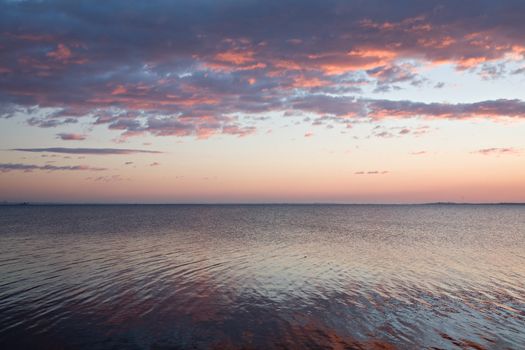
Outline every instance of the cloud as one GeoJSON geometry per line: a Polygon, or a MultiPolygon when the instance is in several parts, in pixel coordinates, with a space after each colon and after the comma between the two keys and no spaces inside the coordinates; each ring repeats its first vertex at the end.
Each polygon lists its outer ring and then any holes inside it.
{"type": "Polygon", "coordinates": [[[157,162],[154,162],[150,164],[151,167],[158,166],[161,164],[157,162]]]}
{"type": "Polygon", "coordinates": [[[390,132],[386,131],[381,131],[381,132],[374,134],[374,136],[384,138],[391,138],[395,136],[390,132]]]}
{"type": "Polygon", "coordinates": [[[383,138],[390,138],[408,136],[414,136],[416,137],[428,133],[430,128],[427,126],[419,126],[410,128],[406,127],[394,127],[386,128],[378,124],[373,130],[372,134],[370,136],[378,137],[383,138]]]}
{"type": "Polygon", "coordinates": [[[414,86],[420,86],[425,80],[416,73],[416,66],[408,63],[404,63],[402,64],[395,64],[384,66],[375,67],[366,71],[368,75],[375,78],[377,87],[374,91],[377,92],[386,92],[392,89],[399,89],[399,87],[393,84],[407,82],[414,86]]]}
{"type": "Polygon", "coordinates": [[[84,165],[66,166],[57,166],[48,164],[44,165],[25,164],[17,163],[0,163],[0,172],[20,171],[29,172],[34,170],[49,171],[102,171],[107,170],[107,168],[97,167],[92,167],[84,165]]]}
{"type": "Polygon", "coordinates": [[[322,115],[326,114],[341,117],[353,117],[366,114],[365,108],[366,104],[362,101],[360,101],[352,97],[340,96],[333,96],[317,94],[302,97],[298,97],[291,101],[291,108],[306,112],[310,112],[322,115]]]}
{"type": "Polygon", "coordinates": [[[59,139],[68,141],[70,140],[74,141],[78,141],[85,140],[86,138],[86,136],[82,134],[70,133],[58,133],[57,136],[59,139]]]}
{"type": "Polygon", "coordinates": [[[362,99],[346,96],[316,95],[299,97],[289,102],[294,109],[306,112],[338,117],[345,120],[368,118],[379,120],[384,118],[403,119],[422,117],[432,119],[463,119],[482,118],[496,120],[504,117],[521,119],[525,117],[525,102],[517,99],[507,99],[489,100],[472,103],[427,103],[404,100],[362,99]]]}
{"type": "Polygon", "coordinates": [[[369,100],[365,101],[368,116],[375,119],[388,118],[407,118],[420,117],[450,119],[459,119],[482,118],[496,119],[504,117],[517,118],[525,118],[525,102],[517,99],[509,100],[503,98],[498,100],[491,100],[474,103],[459,103],[455,104],[447,103],[426,103],[407,101],[375,100],[369,100]]]}
{"type": "Polygon", "coordinates": [[[481,67],[479,71],[480,76],[485,80],[493,80],[501,78],[505,76],[506,72],[506,67],[505,63],[500,63],[496,64],[492,63],[486,63],[481,66],[481,67]]]}
{"type": "Polygon", "coordinates": [[[123,178],[122,176],[118,175],[109,175],[111,176],[107,176],[89,177],[85,179],[87,180],[91,180],[95,182],[106,182],[104,183],[113,182],[128,181],[131,179],[127,178],[123,178]]]}
{"type": "Polygon", "coordinates": [[[354,173],[354,174],[359,175],[383,175],[389,173],[389,171],[359,171],[354,173]]]}
{"type": "Polygon", "coordinates": [[[515,155],[520,154],[521,151],[517,149],[513,148],[488,148],[484,149],[480,149],[471,153],[475,153],[488,156],[489,155],[515,155]]]}
{"type": "Polygon", "coordinates": [[[50,119],[38,118],[32,117],[34,118],[28,118],[27,123],[32,126],[37,126],[43,128],[50,128],[68,124],[73,124],[78,122],[78,120],[74,118],[58,119],[50,119]]]}
{"type": "Polygon", "coordinates": [[[516,69],[511,72],[513,74],[521,74],[525,73],[525,67],[521,67],[521,68],[516,69]]]}
{"type": "Polygon", "coordinates": [[[48,52],[46,55],[49,57],[51,57],[56,60],[65,62],[69,60],[71,58],[72,54],[71,50],[63,44],[59,43],[56,49],[56,50],[48,52]]]}
{"type": "Polygon", "coordinates": [[[428,104],[406,101],[362,100],[347,95],[369,87],[379,92],[400,88],[405,84],[420,85],[426,82],[421,76],[419,67],[449,63],[466,72],[475,71],[490,80],[505,75],[507,62],[523,61],[525,26],[521,16],[525,11],[525,2],[509,0],[476,2],[474,11],[471,2],[406,0],[402,6],[391,1],[304,0],[298,12],[297,2],[290,0],[219,1],[167,0],[148,2],[113,0],[87,8],[62,0],[0,2],[0,47],[4,48],[0,55],[0,105],[16,106],[1,113],[4,118],[20,115],[20,111],[30,109],[28,124],[39,127],[55,127],[89,117],[92,124],[102,125],[127,137],[148,134],[156,136],[189,136],[204,138],[222,134],[244,136],[254,133],[257,127],[247,116],[278,111],[308,112],[345,118],[394,116],[399,117],[426,116],[438,118],[494,117],[512,112],[514,117],[523,117],[522,101],[498,101],[520,111],[470,104],[458,105],[428,104]],[[55,109],[57,113],[43,113],[47,109],[55,109]]]}
{"type": "Polygon", "coordinates": [[[120,155],[141,153],[154,154],[159,154],[163,152],[148,150],[127,149],[109,148],[74,148],[54,147],[52,148],[22,148],[12,149],[13,151],[32,152],[38,153],[42,152],[53,153],[76,154],[103,155],[120,155]]]}

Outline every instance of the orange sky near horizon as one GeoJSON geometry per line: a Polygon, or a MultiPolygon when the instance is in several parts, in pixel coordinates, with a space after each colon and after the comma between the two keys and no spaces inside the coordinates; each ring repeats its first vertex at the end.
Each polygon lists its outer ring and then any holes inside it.
{"type": "Polygon", "coordinates": [[[385,1],[384,6],[335,0],[305,3],[299,12],[292,2],[284,1],[273,4],[255,1],[242,5],[236,2],[193,2],[184,0],[177,3],[115,4],[61,7],[58,2],[0,2],[0,202],[149,203],[314,203],[525,202],[525,34],[520,4],[482,2],[477,9],[431,1],[401,6],[385,1]]]}

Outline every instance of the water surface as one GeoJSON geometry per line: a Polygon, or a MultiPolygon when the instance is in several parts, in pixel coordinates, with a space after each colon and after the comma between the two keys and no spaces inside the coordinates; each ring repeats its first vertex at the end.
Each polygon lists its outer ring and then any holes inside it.
{"type": "Polygon", "coordinates": [[[313,349],[525,349],[525,206],[451,206],[444,205],[410,206],[269,205],[193,206],[0,206],[0,348],[5,349],[313,349]]]}

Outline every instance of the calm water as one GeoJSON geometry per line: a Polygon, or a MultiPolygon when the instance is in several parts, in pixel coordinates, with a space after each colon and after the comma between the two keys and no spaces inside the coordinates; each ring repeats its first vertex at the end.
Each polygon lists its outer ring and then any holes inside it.
{"type": "Polygon", "coordinates": [[[305,349],[309,348],[346,349],[525,349],[525,206],[284,206],[82,206],[0,207],[0,349],[238,349],[305,349]]]}

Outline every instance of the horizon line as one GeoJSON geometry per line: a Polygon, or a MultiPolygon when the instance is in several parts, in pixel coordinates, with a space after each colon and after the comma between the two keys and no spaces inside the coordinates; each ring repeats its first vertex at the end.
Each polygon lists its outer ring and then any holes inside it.
{"type": "Polygon", "coordinates": [[[181,202],[153,203],[131,202],[110,202],[106,203],[100,202],[42,202],[20,201],[15,202],[1,201],[0,206],[83,206],[96,205],[96,206],[141,205],[145,206],[150,205],[154,206],[157,205],[197,205],[222,205],[226,206],[245,205],[251,205],[255,206],[260,205],[298,205],[335,205],[348,206],[353,205],[357,206],[374,205],[409,206],[418,205],[422,206],[427,205],[525,205],[525,202],[445,202],[441,201],[435,202],[394,203],[362,203],[340,202],[181,202]]]}

